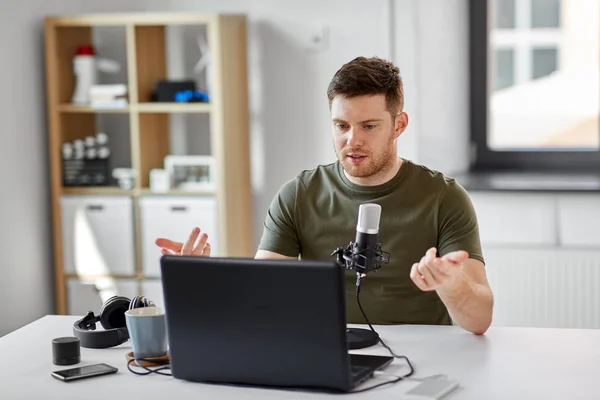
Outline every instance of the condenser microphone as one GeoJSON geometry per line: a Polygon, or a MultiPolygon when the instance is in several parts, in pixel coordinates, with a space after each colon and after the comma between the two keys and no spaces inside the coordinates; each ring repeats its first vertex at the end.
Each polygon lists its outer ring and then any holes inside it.
{"type": "Polygon", "coordinates": [[[359,273],[367,273],[377,268],[377,257],[379,225],[381,213],[381,206],[377,204],[370,203],[359,205],[358,221],[356,229],[356,236],[353,248],[354,269],[359,273]]]}
{"type": "Polygon", "coordinates": [[[336,255],[338,264],[350,270],[354,270],[357,274],[357,286],[360,286],[360,278],[367,273],[378,270],[383,262],[389,262],[389,253],[381,250],[381,245],[378,241],[379,225],[381,213],[381,206],[373,203],[367,203],[359,205],[359,213],[355,241],[350,243],[345,247],[338,247],[331,255],[336,255]]]}
{"type": "MultiPolygon", "coordinates": [[[[339,247],[333,251],[332,256],[337,256],[337,265],[356,272],[357,302],[360,290],[362,279],[368,272],[376,271],[383,262],[389,262],[389,253],[381,250],[381,245],[378,241],[379,227],[381,212],[381,205],[370,203],[359,205],[359,210],[355,241],[350,243],[345,247],[339,247]]],[[[372,330],[360,328],[348,328],[347,333],[348,349],[360,349],[372,346],[378,343],[379,337],[377,333],[372,330]]],[[[358,304],[366,320],[366,317],[359,302],[358,304]]]]}

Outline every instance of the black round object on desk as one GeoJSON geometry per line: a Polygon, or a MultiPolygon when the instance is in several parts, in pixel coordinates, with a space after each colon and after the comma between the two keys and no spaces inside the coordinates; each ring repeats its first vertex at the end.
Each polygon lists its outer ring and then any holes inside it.
{"type": "Polygon", "coordinates": [[[56,365],[71,365],[76,364],[80,362],[80,340],[75,337],[60,337],[52,340],[52,344],[53,362],[56,365]]]}
{"type": "Polygon", "coordinates": [[[347,328],[347,340],[349,349],[361,349],[369,347],[376,345],[379,341],[379,335],[376,333],[368,329],[358,328],[347,328]]]}

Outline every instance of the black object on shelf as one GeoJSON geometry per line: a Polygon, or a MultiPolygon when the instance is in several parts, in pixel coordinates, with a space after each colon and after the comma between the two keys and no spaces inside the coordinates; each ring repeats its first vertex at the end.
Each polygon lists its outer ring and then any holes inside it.
{"type": "Polygon", "coordinates": [[[152,102],[165,102],[170,103],[174,102],[179,103],[196,103],[200,102],[204,103],[209,102],[209,98],[208,94],[196,89],[196,85],[194,81],[189,80],[183,81],[172,81],[162,80],[157,82],[155,90],[152,94],[151,98],[152,102]]]}
{"type": "Polygon", "coordinates": [[[63,186],[106,186],[111,184],[108,161],[108,159],[63,159],[63,186]]]}
{"type": "Polygon", "coordinates": [[[155,91],[152,100],[156,102],[176,102],[176,93],[187,91],[195,91],[196,85],[193,80],[177,81],[173,81],[161,80],[156,83],[155,91]]]}

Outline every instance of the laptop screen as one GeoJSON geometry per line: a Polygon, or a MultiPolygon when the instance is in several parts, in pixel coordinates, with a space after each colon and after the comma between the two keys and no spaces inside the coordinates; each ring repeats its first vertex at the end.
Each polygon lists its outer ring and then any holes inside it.
{"type": "Polygon", "coordinates": [[[207,381],[278,386],[334,387],[347,391],[350,385],[344,290],[344,270],[333,261],[267,260],[164,255],[161,259],[161,267],[172,373],[177,378],[195,381],[207,381]]]}

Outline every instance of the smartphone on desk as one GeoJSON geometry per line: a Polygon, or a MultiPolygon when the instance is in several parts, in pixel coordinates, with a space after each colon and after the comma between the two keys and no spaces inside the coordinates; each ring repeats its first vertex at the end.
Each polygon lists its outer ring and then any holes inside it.
{"type": "Polygon", "coordinates": [[[103,363],[61,370],[54,371],[50,374],[55,378],[65,382],[105,375],[115,373],[119,370],[117,368],[103,363]]]}

